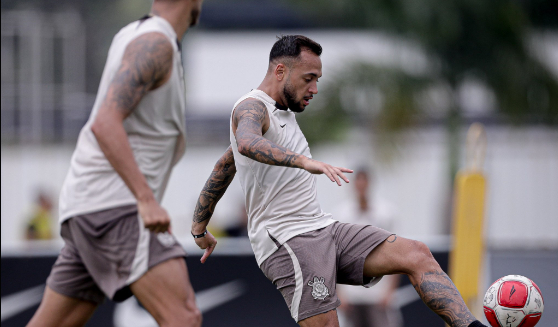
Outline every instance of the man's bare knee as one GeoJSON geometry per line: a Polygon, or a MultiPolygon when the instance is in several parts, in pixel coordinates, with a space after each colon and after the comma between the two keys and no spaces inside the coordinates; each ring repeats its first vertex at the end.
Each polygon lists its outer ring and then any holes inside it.
{"type": "Polygon", "coordinates": [[[197,307],[194,301],[187,301],[179,307],[167,308],[166,312],[162,313],[159,315],[161,318],[159,322],[162,327],[182,327],[186,326],[191,327],[197,327],[201,326],[202,320],[202,316],[201,312],[197,307]]]}
{"type": "Polygon", "coordinates": [[[166,321],[160,326],[169,327],[182,327],[186,326],[191,327],[197,327],[201,326],[202,320],[202,315],[200,311],[196,309],[197,310],[184,312],[179,315],[175,315],[173,319],[166,321]]]}
{"type": "Polygon", "coordinates": [[[428,271],[432,270],[439,269],[439,266],[437,262],[434,258],[430,250],[427,245],[419,241],[413,240],[411,244],[411,248],[408,254],[410,270],[415,272],[420,271],[428,271]]]}
{"type": "Polygon", "coordinates": [[[201,312],[196,305],[194,301],[193,303],[187,304],[187,309],[186,307],[187,315],[187,321],[191,322],[191,326],[201,326],[202,322],[202,314],[201,312]]]}
{"type": "Polygon", "coordinates": [[[194,322],[194,326],[200,326],[202,325],[202,321],[203,319],[202,314],[200,310],[196,308],[197,309],[193,312],[192,313],[192,321],[194,322]]]}
{"type": "Polygon", "coordinates": [[[192,322],[191,326],[201,326],[202,320],[202,314],[198,307],[197,306],[196,301],[194,296],[191,296],[186,299],[184,306],[184,308],[188,317],[188,321],[192,322]]]}

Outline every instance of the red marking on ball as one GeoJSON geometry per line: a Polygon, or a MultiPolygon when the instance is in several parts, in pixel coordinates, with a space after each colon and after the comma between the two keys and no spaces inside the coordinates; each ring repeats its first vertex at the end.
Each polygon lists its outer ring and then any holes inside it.
{"type": "Polygon", "coordinates": [[[488,321],[492,327],[501,327],[501,326],[498,321],[497,317],[495,313],[492,309],[485,306],[484,308],[484,312],[486,317],[488,321]]]}
{"type": "Polygon", "coordinates": [[[523,308],[527,300],[528,292],[526,285],[519,281],[504,281],[501,286],[499,292],[498,300],[500,305],[509,308],[523,308]]]}
{"type": "Polygon", "coordinates": [[[536,314],[527,315],[523,320],[518,327],[532,327],[536,325],[540,319],[542,315],[541,313],[534,313],[536,314]]]}

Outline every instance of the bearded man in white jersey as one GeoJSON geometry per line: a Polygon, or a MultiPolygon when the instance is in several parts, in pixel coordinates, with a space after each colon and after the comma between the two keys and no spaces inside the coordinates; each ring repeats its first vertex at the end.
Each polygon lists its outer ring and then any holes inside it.
{"type": "Polygon", "coordinates": [[[199,247],[206,250],[201,259],[202,264],[218,244],[206,228],[217,203],[234,177],[238,174],[246,199],[249,238],[260,268],[282,294],[295,321],[302,326],[339,326],[336,309],[340,304],[336,294],[336,283],[369,287],[377,283],[382,276],[392,274],[407,274],[423,301],[452,327],[485,326],[474,318],[465,305],[458,291],[423,243],[403,238],[375,226],[340,223],[321,210],[316,198],[316,174],[323,174],[341,186],[341,181],[350,182],[343,173],[352,173],[350,169],[334,166],[312,159],[306,139],[296,123],[295,114],[303,112],[314,95],[318,93],[317,82],[322,75],[321,46],[308,38],[300,35],[288,35],[280,38],[272,47],[267,74],[259,87],[240,98],[233,108],[231,119],[230,146],[215,166],[200,195],[193,218],[192,233],[199,247]]]}
{"type": "Polygon", "coordinates": [[[124,27],[113,39],[91,116],[81,131],[60,196],[60,211],[61,233],[65,244],[48,278],[43,300],[28,326],[83,326],[106,297],[121,302],[134,294],[160,326],[201,326],[201,314],[196,305],[184,258],[185,252],[170,233],[170,220],[168,214],[160,205],[172,168],[185,151],[184,82],[180,41],[188,28],[196,24],[200,13],[202,0],[155,0],[149,15],[124,27]]]}

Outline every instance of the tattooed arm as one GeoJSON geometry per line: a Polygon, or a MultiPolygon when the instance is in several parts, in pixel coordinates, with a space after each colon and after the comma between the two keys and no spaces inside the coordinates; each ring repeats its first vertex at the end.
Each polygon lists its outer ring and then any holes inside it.
{"type": "Polygon", "coordinates": [[[259,100],[252,98],[248,98],[239,104],[235,109],[233,116],[233,132],[236,138],[239,153],[247,157],[262,163],[273,165],[304,169],[313,174],[326,174],[331,181],[341,185],[339,178],[340,176],[347,184],[349,181],[342,172],[352,172],[352,170],[340,167],[335,167],[328,164],[311,159],[301,154],[296,153],[286,148],[276,144],[265,138],[263,136],[269,127],[270,121],[269,115],[266,106],[259,100]]]}
{"type": "Polygon", "coordinates": [[[155,199],[153,193],[135,161],[123,124],[124,119],[133,111],[146,93],[157,88],[165,83],[169,78],[172,71],[173,48],[168,38],[159,33],[153,32],[139,36],[128,45],[124,53],[122,62],[109,87],[105,98],[91,127],[92,131],[96,138],[103,153],[138,201],[138,209],[146,227],[155,232],[164,232],[169,228],[170,220],[165,210],[161,208],[155,199]]]}
{"type": "MultiPolygon", "coordinates": [[[[229,147],[220,159],[216,163],[212,172],[200,194],[195,210],[192,225],[192,235],[199,235],[205,232],[206,228],[218,202],[224,194],[232,181],[236,173],[236,168],[232,149],[229,145],[229,147]]],[[[208,232],[204,237],[196,238],[195,241],[200,248],[206,250],[200,261],[204,263],[215,247],[217,242],[213,236],[208,232]]]]}

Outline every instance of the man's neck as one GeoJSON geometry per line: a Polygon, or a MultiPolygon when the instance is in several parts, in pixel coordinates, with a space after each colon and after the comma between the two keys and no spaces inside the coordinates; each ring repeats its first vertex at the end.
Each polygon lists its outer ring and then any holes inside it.
{"type": "Polygon", "coordinates": [[[266,76],[262,82],[258,87],[257,89],[263,91],[279,104],[283,106],[287,107],[287,102],[283,99],[282,94],[279,88],[270,81],[268,76],[266,76]]]}
{"type": "Polygon", "coordinates": [[[189,15],[190,9],[184,6],[184,2],[154,2],[150,14],[161,17],[167,21],[171,25],[175,32],[179,41],[181,41],[185,33],[191,24],[190,18],[184,19],[185,16],[189,15]]]}

